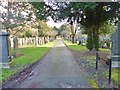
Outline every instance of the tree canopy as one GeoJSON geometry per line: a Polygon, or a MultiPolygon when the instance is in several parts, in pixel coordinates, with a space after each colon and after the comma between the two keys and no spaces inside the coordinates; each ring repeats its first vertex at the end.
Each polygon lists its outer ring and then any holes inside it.
{"type": "Polygon", "coordinates": [[[74,30],[73,39],[77,28],[76,27],[78,23],[82,24],[82,25],[85,29],[88,35],[88,39],[89,39],[89,37],[91,42],[88,43],[89,46],[89,43],[93,43],[92,44],[92,45],[90,44],[92,47],[92,49],[94,48],[98,50],[99,46],[99,33],[100,28],[104,23],[105,22],[109,20],[111,20],[111,22],[114,18],[116,21],[118,17],[116,16],[116,12],[119,6],[119,3],[117,2],[89,2],[69,2],[62,6],[64,7],[59,9],[58,14],[57,14],[59,19],[68,19],[66,20],[70,23],[69,24],[73,26],[73,28],[70,28],[74,30]]]}

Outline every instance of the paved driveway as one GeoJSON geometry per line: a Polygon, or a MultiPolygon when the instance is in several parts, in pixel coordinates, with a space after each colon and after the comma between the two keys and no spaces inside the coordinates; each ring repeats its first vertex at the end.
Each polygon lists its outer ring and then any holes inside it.
{"type": "Polygon", "coordinates": [[[32,76],[23,81],[21,84],[15,86],[18,88],[91,88],[91,86],[88,81],[86,77],[86,74],[83,72],[75,61],[75,59],[73,55],[72,55],[70,51],[65,45],[60,38],[54,46],[46,55],[35,67],[32,72],[32,76]]]}

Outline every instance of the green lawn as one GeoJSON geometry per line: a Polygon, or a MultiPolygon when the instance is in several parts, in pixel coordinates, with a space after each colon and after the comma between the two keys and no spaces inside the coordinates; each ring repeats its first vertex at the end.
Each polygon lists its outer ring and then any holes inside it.
{"type": "Polygon", "coordinates": [[[64,40],[63,41],[68,47],[70,49],[77,51],[84,51],[89,50],[84,46],[82,46],[75,43],[76,44],[71,43],[70,41],[64,40]]]}
{"type": "MultiPolygon", "coordinates": [[[[65,44],[68,46],[68,48],[76,51],[86,51],[86,50],[89,50],[85,46],[81,46],[76,44],[72,44],[70,41],[67,41],[67,40],[63,40],[65,44]]],[[[120,79],[118,77],[120,77],[120,69],[116,69],[116,68],[112,69],[112,81],[116,82],[117,83],[120,84],[120,79]]],[[[102,51],[105,52],[106,54],[110,54],[110,50],[109,49],[103,49],[101,48],[99,49],[99,51],[102,51]]],[[[94,61],[94,59],[92,60],[90,59],[92,56],[83,56],[83,57],[80,57],[81,59],[86,59],[86,58],[89,58],[89,59],[87,59],[88,61],[94,61]]],[[[105,72],[105,76],[108,76],[108,71],[105,72]]],[[[94,62],[89,63],[89,65],[91,65],[94,64],[94,62]]],[[[94,57],[95,58],[95,57],[94,57]]]]}
{"type": "MultiPolygon", "coordinates": [[[[119,69],[115,68],[112,68],[112,81],[113,81],[119,84],[120,86],[120,78],[119,80],[120,74],[120,67],[119,69]]],[[[105,75],[108,77],[109,72],[107,71],[106,70],[105,75]]]]}
{"type": "Polygon", "coordinates": [[[48,51],[51,47],[55,44],[56,40],[54,42],[50,42],[44,45],[43,45],[36,47],[35,46],[29,47],[19,48],[18,51],[23,55],[17,58],[14,58],[10,64],[10,69],[4,69],[3,67],[2,71],[2,74],[0,74],[0,82],[3,80],[5,80],[9,77],[14,74],[18,71],[26,67],[26,66],[31,64],[37,61],[38,60],[40,60],[48,51]]]}
{"type": "Polygon", "coordinates": [[[99,51],[102,51],[106,53],[106,54],[110,54],[110,49],[104,49],[106,48],[102,49],[104,48],[99,48],[99,51]]]}

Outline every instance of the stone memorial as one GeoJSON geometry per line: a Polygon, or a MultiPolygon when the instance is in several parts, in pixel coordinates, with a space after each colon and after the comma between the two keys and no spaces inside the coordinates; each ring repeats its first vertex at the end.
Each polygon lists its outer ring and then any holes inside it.
{"type": "Polygon", "coordinates": [[[23,46],[23,43],[22,38],[19,38],[20,41],[19,42],[20,46],[23,46]]]}
{"type": "Polygon", "coordinates": [[[10,40],[10,44],[12,48],[14,47],[13,38],[11,35],[10,40]]]}
{"type": "Polygon", "coordinates": [[[38,36],[36,36],[35,39],[35,45],[38,46],[38,36]]]}
{"type": "Polygon", "coordinates": [[[7,37],[8,39],[8,33],[6,32],[0,31],[0,67],[5,68],[9,68],[8,61],[9,61],[9,57],[8,46],[7,37]]]}
{"type": "Polygon", "coordinates": [[[110,55],[112,62],[112,67],[120,67],[120,20],[118,23],[118,27],[116,31],[111,35],[111,40],[112,44],[111,49],[111,57],[110,55]]]}

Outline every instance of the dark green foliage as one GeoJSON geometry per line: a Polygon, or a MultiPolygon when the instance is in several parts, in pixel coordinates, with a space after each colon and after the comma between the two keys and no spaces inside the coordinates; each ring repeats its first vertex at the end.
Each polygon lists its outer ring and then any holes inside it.
{"type": "Polygon", "coordinates": [[[44,35],[45,34],[41,31],[43,30],[38,30],[38,35],[39,37],[43,37],[44,35]]]}
{"type": "MultiPolygon", "coordinates": [[[[36,10],[36,13],[37,19],[43,20],[47,20],[47,17],[50,16],[53,18],[57,18],[56,14],[55,14],[57,10],[53,9],[53,6],[49,5],[50,4],[51,4],[51,2],[49,2],[49,0],[48,1],[48,4],[44,3],[46,2],[30,2],[36,10]]],[[[52,5],[53,4],[56,4],[54,3],[52,1],[52,5]]],[[[57,7],[57,2],[56,5],[57,7]]]]}
{"type": "Polygon", "coordinates": [[[87,40],[87,42],[86,47],[90,50],[94,49],[93,48],[93,39],[91,35],[89,33],[87,40]]]}
{"type": "Polygon", "coordinates": [[[108,49],[110,49],[110,40],[107,40],[106,43],[108,49]]]}
{"type": "MultiPolygon", "coordinates": [[[[85,29],[86,30],[85,33],[87,33],[89,38],[88,38],[87,46],[91,51],[93,48],[94,47],[97,51],[99,47],[99,35],[100,31],[98,30],[102,30],[100,28],[103,24],[105,22],[109,20],[112,20],[116,18],[116,16],[117,18],[116,13],[117,8],[118,10],[119,4],[118,2],[87,2],[62,2],[54,3],[58,8],[56,10],[51,7],[52,6],[47,5],[43,2],[44,3],[39,3],[37,2],[32,4],[35,8],[39,10],[40,11],[36,13],[38,13],[41,15],[37,15],[42,17],[42,15],[45,17],[49,15],[56,21],[57,20],[61,20],[68,19],[67,22],[69,22],[70,25],[73,26],[73,22],[74,23],[76,19],[78,24],[79,23],[82,24],[82,25],[85,29]],[[90,34],[89,31],[91,28],[92,30],[92,31],[90,34]],[[45,9],[47,6],[47,12],[45,9]],[[45,8],[42,7],[45,6],[45,8]]],[[[76,33],[76,31],[73,31],[71,28],[72,32],[73,37],[72,35],[73,38],[76,33]]]]}
{"type": "Polygon", "coordinates": [[[55,25],[53,28],[53,30],[58,31],[58,29],[55,25]]]}
{"type": "Polygon", "coordinates": [[[25,36],[28,37],[32,37],[32,32],[29,30],[28,29],[25,33],[25,36]]]}
{"type": "Polygon", "coordinates": [[[109,23],[111,22],[107,21],[103,23],[103,24],[100,28],[100,34],[110,34],[115,30],[117,26],[112,24],[109,23]]]}
{"type": "Polygon", "coordinates": [[[99,36],[97,35],[95,36],[93,36],[94,46],[94,47],[98,52],[99,48],[99,36]]]}
{"type": "Polygon", "coordinates": [[[34,6],[32,7],[36,8],[36,14],[37,18],[42,20],[46,18],[45,11],[45,7],[44,9],[45,3],[46,2],[29,2],[34,6]]]}
{"type": "MultiPolygon", "coordinates": [[[[97,51],[99,48],[99,33],[100,27],[103,27],[103,23],[106,22],[106,21],[116,17],[116,14],[115,13],[117,9],[118,3],[108,3],[104,2],[104,3],[102,2],[100,3],[94,3],[97,5],[93,8],[95,9],[92,9],[88,8],[84,9],[84,11],[86,18],[83,19],[82,22],[81,22],[84,27],[87,27],[86,31],[87,30],[89,33],[89,28],[93,29],[93,32],[91,33],[93,36],[92,38],[91,36],[91,40],[93,37],[93,46],[97,51]]],[[[92,44],[91,43],[88,39],[88,46],[92,44]]]]}

